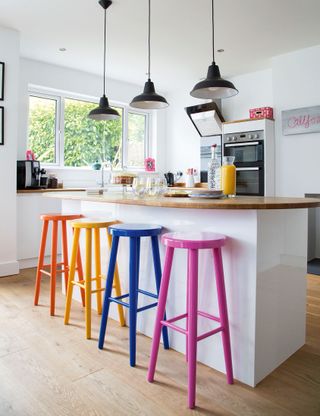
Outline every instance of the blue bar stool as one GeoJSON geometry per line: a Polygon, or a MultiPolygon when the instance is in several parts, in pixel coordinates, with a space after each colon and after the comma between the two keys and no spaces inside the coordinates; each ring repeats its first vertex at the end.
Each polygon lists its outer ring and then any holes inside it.
{"type": "MultiPolygon", "coordinates": [[[[158,238],[162,230],[161,226],[145,224],[127,224],[123,223],[110,226],[107,231],[112,235],[112,243],[109,266],[107,276],[105,293],[98,345],[100,349],[103,349],[109,310],[110,302],[114,302],[129,308],[130,354],[130,366],[134,367],[136,363],[136,331],[137,313],[157,306],[157,302],[138,308],[138,294],[142,294],[158,300],[161,278],[161,267],[158,238]],[[130,237],[129,278],[129,293],[121,296],[111,297],[119,240],[120,237],[130,237]],[[142,237],[151,237],[153,258],[157,294],[146,291],[139,288],[140,241],[142,237]],[[122,300],[129,297],[129,303],[122,300]]],[[[164,325],[162,332],[164,348],[169,350],[169,344],[167,328],[164,325]]]]}

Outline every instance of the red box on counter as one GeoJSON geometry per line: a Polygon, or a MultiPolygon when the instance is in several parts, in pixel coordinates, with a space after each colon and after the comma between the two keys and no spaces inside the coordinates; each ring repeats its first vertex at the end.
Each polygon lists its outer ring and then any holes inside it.
{"type": "Polygon", "coordinates": [[[250,119],[261,119],[265,118],[269,119],[273,119],[273,108],[269,107],[263,107],[259,108],[249,109],[250,119]]]}

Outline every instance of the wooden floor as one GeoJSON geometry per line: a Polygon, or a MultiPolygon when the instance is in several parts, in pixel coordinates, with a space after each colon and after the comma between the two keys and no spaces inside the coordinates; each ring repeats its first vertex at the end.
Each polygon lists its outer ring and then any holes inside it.
{"type": "MultiPolygon", "coordinates": [[[[58,290],[57,317],[49,317],[48,306],[32,307],[34,269],[29,269],[14,277],[0,278],[0,416],[66,416],[126,415],[153,416],[205,415],[286,416],[292,415],[311,416],[320,416],[320,276],[308,276],[307,344],[254,389],[237,382],[231,387],[226,384],[224,375],[203,365],[198,364],[198,377],[197,408],[193,411],[186,409],[187,389],[186,367],[184,356],[174,351],[160,351],[156,383],[150,384],[145,381],[150,349],[150,338],[138,335],[138,365],[134,370],[128,366],[128,330],[111,321],[107,350],[98,351],[96,339],[89,341],[84,340],[83,315],[80,306],[76,305],[71,312],[74,325],[63,326],[64,299],[58,290]]],[[[41,298],[43,304],[48,298],[48,286],[45,282],[41,298]]],[[[96,338],[98,332],[99,318],[94,316],[93,333],[96,338]]]]}

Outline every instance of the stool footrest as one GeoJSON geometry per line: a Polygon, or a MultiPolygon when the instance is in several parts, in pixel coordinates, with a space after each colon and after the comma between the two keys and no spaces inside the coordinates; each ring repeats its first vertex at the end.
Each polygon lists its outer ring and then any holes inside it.
{"type": "Polygon", "coordinates": [[[141,312],[148,309],[155,307],[158,305],[158,302],[157,302],[150,304],[139,308],[138,307],[137,312],[141,312]]]}
{"type": "MultiPolygon", "coordinates": [[[[129,303],[122,301],[120,299],[112,297],[109,297],[110,302],[114,302],[125,307],[129,308],[129,303]]],[[[122,298],[122,297],[123,296],[119,297],[122,298]]]]}
{"type": "Polygon", "coordinates": [[[183,334],[187,335],[187,330],[184,329],[170,322],[166,321],[162,320],[164,321],[161,321],[161,324],[164,326],[166,326],[183,334]]]}
{"type": "MultiPolygon", "coordinates": [[[[114,302],[128,308],[130,307],[129,303],[122,301],[122,299],[127,298],[129,297],[129,293],[123,295],[115,297],[109,297],[110,302],[114,302]]],[[[157,302],[138,308],[137,307],[137,312],[140,312],[154,307],[158,305],[158,302],[157,302]]],[[[149,292],[139,289],[138,288],[138,292],[146,295],[150,297],[158,299],[157,296],[149,292]]]]}
{"type": "Polygon", "coordinates": [[[81,282],[83,281],[77,282],[79,281],[71,281],[72,284],[79,287],[83,289],[85,289],[85,285],[81,282]]]}
{"type": "Polygon", "coordinates": [[[92,290],[91,289],[91,294],[98,293],[98,292],[102,292],[106,289],[104,288],[100,288],[92,290]]]}
{"type": "Polygon", "coordinates": [[[222,327],[219,327],[213,330],[207,332],[197,337],[197,341],[200,341],[210,336],[215,335],[215,334],[224,330],[224,327],[220,326],[222,327]]]}
{"type": "MultiPolygon", "coordinates": [[[[174,324],[174,322],[184,319],[188,317],[188,313],[184,313],[173,318],[161,321],[161,325],[166,326],[170,328],[186,335],[188,334],[188,331],[174,324]]],[[[200,341],[208,337],[224,330],[224,326],[220,326],[197,337],[197,341],[200,341]]],[[[202,311],[198,311],[197,313],[198,315],[214,321],[221,322],[220,318],[202,311]]]]}
{"type": "Polygon", "coordinates": [[[146,291],[142,289],[138,289],[138,293],[140,293],[153,298],[158,299],[158,295],[156,294],[154,294],[150,292],[146,291]]]}

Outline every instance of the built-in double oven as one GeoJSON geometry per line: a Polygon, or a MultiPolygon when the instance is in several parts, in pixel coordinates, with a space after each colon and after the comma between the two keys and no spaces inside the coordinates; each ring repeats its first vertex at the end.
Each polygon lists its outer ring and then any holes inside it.
{"type": "Polygon", "coordinates": [[[264,147],[264,131],[259,131],[247,132],[223,135],[223,156],[232,156],[235,158],[234,163],[236,167],[236,191],[237,195],[241,195],[264,196],[265,172],[264,147]]]}

